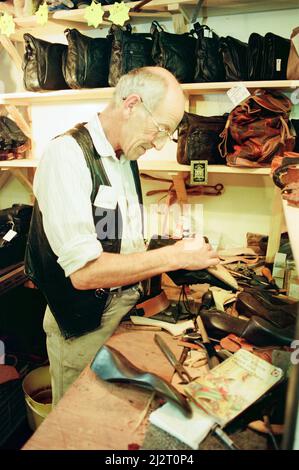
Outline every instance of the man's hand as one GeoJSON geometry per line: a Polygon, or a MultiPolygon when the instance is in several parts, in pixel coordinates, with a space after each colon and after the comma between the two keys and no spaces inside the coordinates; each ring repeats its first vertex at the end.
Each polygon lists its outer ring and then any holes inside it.
{"type": "Polygon", "coordinates": [[[194,238],[185,238],[179,241],[172,246],[174,253],[175,261],[179,267],[175,269],[181,268],[189,270],[205,269],[206,268],[217,265],[220,261],[217,252],[214,251],[209,243],[206,243],[202,237],[196,237],[194,238]]]}

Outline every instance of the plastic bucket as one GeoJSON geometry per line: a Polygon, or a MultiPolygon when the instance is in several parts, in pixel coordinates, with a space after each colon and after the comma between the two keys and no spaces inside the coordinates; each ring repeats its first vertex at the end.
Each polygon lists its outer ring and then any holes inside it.
{"type": "Polygon", "coordinates": [[[34,432],[44,419],[50,412],[52,408],[52,397],[51,380],[49,370],[49,366],[44,366],[33,370],[25,377],[22,384],[25,397],[27,411],[28,423],[30,427],[34,432]]]}

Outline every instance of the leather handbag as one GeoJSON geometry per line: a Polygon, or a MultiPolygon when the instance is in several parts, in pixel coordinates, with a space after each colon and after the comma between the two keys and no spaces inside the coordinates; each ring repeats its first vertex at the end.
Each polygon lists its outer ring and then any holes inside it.
{"type": "Polygon", "coordinates": [[[220,136],[222,140],[219,146],[220,153],[229,166],[262,167],[269,166],[274,156],[285,150],[293,150],[295,139],[292,135],[288,126],[290,112],[292,104],[289,98],[280,92],[262,89],[258,89],[239,105],[233,109],[229,116],[224,130],[220,136]]]}
{"type": "Polygon", "coordinates": [[[207,117],[185,112],[182,120],[178,128],[177,162],[181,164],[190,165],[191,160],[207,160],[209,164],[223,164],[223,159],[220,154],[218,148],[220,141],[220,135],[224,128],[227,120],[228,115],[207,117]]]}
{"type": "Polygon", "coordinates": [[[67,51],[67,46],[63,44],[52,43],[33,37],[30,33],[26,33],[23,35],[25,46],[25,52],[23,60],[23,71],[24,73],[23,80],[26,90],[32,91],[57,90],[69,88],[65,81],[62,70],[62,66],[63,58],[67,51]]]}
{"type": "Polygon", "coordinates": [[[19,158],[23,157],[26,151],[30,148],[29,140],[27,137],[13,120],[5,116],[0,116],[0,160],[7,160],[19,158]]]}
{"type": "Polygon", "coordinates": [[[220,37],[220,51],[222,55],[225,72],[226,81],[234,81],[247,80],[248,76],[247,69],[248,69],[247,62],[248,48],[248,44],[230,36],[225,37],[220,37]]]}
{"type": "Polygon", "coordinates": [[[24,204],[14,204],[12,207],[0,210],[0,270],[6,267],[17,263],[23,261],[24,257],[27,238],[32,212],[32,206],[24,204]],[[12,229],[17,234],[10,240],[5,240],[5,235],[12,229]]]}
{"type": "MultiPolygon", "coordinates": [[[[249,38],[248,47],[248,80],[282,80],[288,78],[286,76],[288,60],[290,52],[290,42],[289,40],[269,32],[264,37],[256,33],[252,33],[249,38]]],[[[292,64],[294,62],[292,56],[292,64]]]]}
{"type": "Polygon", "coordinates": [[[299,80],[299,55],[292,40],[293,38],[299,34],[299,27],[293,29],[291,36],[291,41],[289,55],[287,65],[287,79],[290,80],[299,80]]]}
{"type": "Polygon", "coordinates": [[[110,61],[108,82],[111,87],[115,87],[121,76],[136,68],[154,65],[151,53],[152,49],[152,36],[148,33],[132,33],[132,27],[128,24],[125,29],[118,26],[113,25],[110,30],[110,34],[112,41],[111,57],[110,61]]]}
{"type": "Polygon", "coordinates": [[[108,80],[109,66],[111,51],[111,42],[110,38],[93,38],[83,35],[76,29],[66,29],[65,32],[68,43],[67,53],[65,54],[62,67],[65,80],[70,88],[95,88],[108,86],[108,80]]]}
{"type": "Polygon", "coordinates": [[[195,52],[195,67],[194,82],[220,82],[225,81],[225,73],[222,56],[220,52],[220,39],[216,33],[211,30],[208,26],[195,23],[194,26],[194,31],[197,37],[195,52]]]}
{"type": "Polygon", "coordinates": [[[192,33],[176,34],[165,32],[158,22],[154,21],[151,27],[151,32],[153,36],[153,40],[152,57],[156,65],[160,66],[170,71],[177,79],[180,83],[188,83],[193,82],[195,67],[195,55],[196,39],[192,33]]]}
{"type": "Polygon", "coordinates": [[[248,80],[261,80],[262,78],[261,73],[262,75],[263,55],[264,41],[264,37],[257,33],[252,33],[249,38],[248,43],[248,80]]]}
{"type": "Polygon", "coordinates": [[[261,75],[261,80],[282,80],[286,79],[287,75],[287,67],[290,50],[290,40],[286,39],[274,34],[269,32],[265,35],[264,40],[263,55],[261,75]]]}

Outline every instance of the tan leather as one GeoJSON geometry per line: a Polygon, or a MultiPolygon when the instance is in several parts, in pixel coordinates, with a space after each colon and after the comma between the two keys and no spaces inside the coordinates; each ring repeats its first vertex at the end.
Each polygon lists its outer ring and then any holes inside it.
{"type": "MultiPolygon", "coordinates": [[[[269,432],[264,422],[260,420],[259,420],[249,423],[248,426],[249,428],[255,431],[268,434],[269,432]]],[[[284,425],[278,424],[271,424],[271,429],[273,434],[276,435],[280,435],[284,433],[284,425]]]]}
{"type": "Polygon", "coordinates": [[[292,31],[291,38],[291,45],[290,50],[287,67],[287,79],[290,80],[298,80],[299,78],[299,55],[298,55],[294,45],[292,39],[295,36],[299,33],[299,26],[292,31]]]}
{"type": "Polygon", "coordinates": [[[136,308],[142,308],[144,311],[144,316],[146,317],[150,317],[158,313],[159,313],[169,307],[170,303],[169,299],[167,298],[166,294],[163,290],[160,294],[143,302],[136,305],[136,308]]]}

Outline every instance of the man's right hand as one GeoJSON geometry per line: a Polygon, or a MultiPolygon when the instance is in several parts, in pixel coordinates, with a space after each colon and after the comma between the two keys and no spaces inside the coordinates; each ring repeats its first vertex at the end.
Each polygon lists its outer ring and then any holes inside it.
{"type": "Polygon", "coordinates": [[[217,252],[213,250],[210,244],[205,242],[205,240],[201,237],[197,237],[193,238],[185,238],[177,242],[169,248],[173,248],[173,260],[176,266],[175,269],[180,269],[195,270],[208,268],[208,267],[217,265],[220,261],[217,252]]]}

